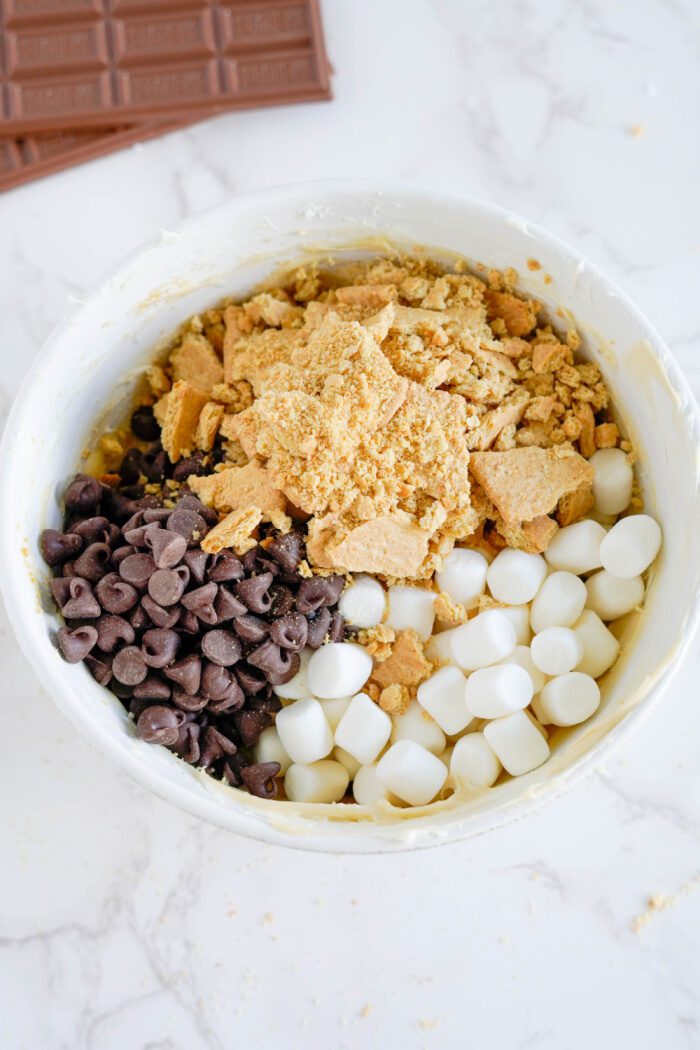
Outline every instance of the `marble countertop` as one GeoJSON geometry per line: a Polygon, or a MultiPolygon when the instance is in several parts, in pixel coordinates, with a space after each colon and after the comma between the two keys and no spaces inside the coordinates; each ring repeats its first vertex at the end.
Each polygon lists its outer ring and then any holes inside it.
{"type": "MultiPolygon", "coordinates": [[[[612,762],[531,818],[462,845],[384,858],[310,855],[256,844],[199,823],[146,793],[105,762],[58,714],[16,647],[8,621],[0,621],[3,752],[0,768],[0,1045],[6,1050],[225,1050],[230,1047],[379,1048],[587,1048],[595,1045],[680,1048],[700,1046],[700,722],[697,644],[657,710],[612,762]]],[[[223,116],[0,197],[0,408],[4,414],[31,360],[68,305],[108,267],[156,230],[241,191],[285,181],[371,174],[469,193],[509,207],[562,236],[608,272],[636,300],[663,334],[697,393],[700,386],[700,274],[698,10],[691,0],[478,3],[474,0],[324,0],[328,45],[335,72],[333,102],[223,116]]]]}

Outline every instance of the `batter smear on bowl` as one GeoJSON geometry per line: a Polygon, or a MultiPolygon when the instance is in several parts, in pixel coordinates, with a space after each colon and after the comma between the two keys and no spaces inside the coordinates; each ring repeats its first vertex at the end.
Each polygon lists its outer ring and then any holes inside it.
{"type": "Polygon", "coordinates": [[[598,681],[619,657],[619,642],[607,625],[639,607],[645,596],[644,574],[661,548],[661,530],[642,510],[631,445],[620,434],[598,366],[579,357],[579,335],[555,330],[537,303],[517,295],[515,271],[476,276],[457,264],[451,272],[423,258],[399,257],[329,267],[303,266],[278,286],[194,317],[180,331],[163,362],[147,369],[148,386],[126,429],[101,438],[102,474],[77,476],[66,489],[64,530],[42,533],[41,551],[56,573],[50,588],[66,622],[57,635],[59,649],[121,698],[141,739],[163,745],[190,763],[266,799],[283,793],[296,803],[354,801],[362,805],[423,806],[457,791],[484,790],[504,777],[524,775],[548,760],[552,735],[592,716],[601,702],[598,681]]]}

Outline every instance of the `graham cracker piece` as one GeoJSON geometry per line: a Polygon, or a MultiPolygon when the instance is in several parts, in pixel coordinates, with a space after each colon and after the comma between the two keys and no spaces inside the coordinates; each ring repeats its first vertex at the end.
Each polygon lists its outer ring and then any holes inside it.
{"type": "Polygon", "coordinates": [[[562,496],[559,501],[556,515],[559,526],[564,527],[577,521],[584,517],[594,507],[594,500],[592,486],[586,485],[569,494],[562,496]]]}
{"type": "Polygon", "coordinates": [[[433,666],[424,656],[422,643],[417,633],[412,630],[398,632],[390,657],[374,668],[370,679],[383,689],[394,684],[410,687],[415,687],[432,673],[433,666]]]}
{"type": "Polygon", "coordinates": [[[249,506],[230,513],[208,532],[201,542],[202,549],[207,553],[217,553],[225,548],[229,548],[239,555],[245,554],[249,550],[256,546],[257,541],[252,535],[262,520],[263,516],[262,511],[257,506],[249,506]]]}
{"type": "Polygon", "coordinates": [[[561,497],[586,485],[592,485],[593,469],[582,456],[569,447],[558,446],[553,448],[524,447],[502,452],[472,452],[470,467],[475,477],[497,509],[507,525],[515,525],[547,514],[555,508],[561,497]]]}
{"type": "Polygon", "coordinates": [[[332,567],[352,572],[368,572],[397,577],[413,577],[417,575],[424,560],[427,556],[430,533],[417,526],[406,513],[397,511],[363,523],[351,530],[338,542],[328,542],[325,546],[325,553],[332,567]]]}
{"type": "Polygon", "coordinates": [[[397,716],[405,713],[410,703],[411,696],[408,688],[404,685],[398,683],[394,683],[381,690],[378,702],[379,706],[388,714],[397,716]]]}
{"type": "Polygon", "coordinates": [[[445,591],[439,593],[434,606],[435,616],[437,620],[444,624],[451,626],[458,626],[467,622],[468,618],[468,611],[465,606],[454,601],[445,591]]]}
{"type": "Polygon", "coordinates": [[[252,461],[242,467],[229,467],[211,474],[199,477],[191,476],[188,483],[193,492],[205,503],[218,511],[228,512],[252,506],[259,507],[261,511],[267,514],[274,512],[284,512],[286,508],[286,500],[282,492],[275,487],[271,473],[257,461],[252,461]]]}
{"type": "Polygon", "coordinates": [[[170,359],[173,381],[184,381],[209,395],[215,385],[222,382],[224,373],[222,363],[206,336],[189,331],[183,338],[181,343],[172,353],[170,359]]]}
{"type": "Polygon", "coordinates": [[[598,449],[616,447],[620,437],[619,429],[615,423],[604,423],[595,427],[595,444],[598,449]]]}
{"type": "Polygon", "coordinates": [[[507,525],[502,518],[497,519],[496,526],[498,532],[509,547],[529,553],[542,553],[546,550],[557,531],[559,527],[556,521],[550,517],[543,515],[517,525],[507,525]]]}
{"type": "Polygon", "coordinates": [[[161,433],[161,441],[172,462],[176,462],[183,456],[190,456],[195,446],[195,435],[200,414],[208,399],[207,394],[183,380],[174,382],[171,392],[167,395],[161,433]]]}
{"type": "Polygon", "coordinates": [[[195,446],[205,451],[210,451],[213,447],[224,413],[223,406],[212,401],[208,401],[204,406],[200,414],[195,435],[195,446]]]}
{"type": "Polygon", "coordinates": [[[468,447],[472,450],[485,450],[490,448],[504,428],[511,425],[515,426],[521,422],[529,400],[529,393],[518,387],[512,394],[508,395],[498,407],[485,413],[478,427],[471,431],[467,439],[468,447]]]}
{"type": "Polygon", "coordinates": [[[581,425],[581,429],[578,438],[579,449],[582,455],[587,459],[591,457],[596,450],[595,431],[595,418],[590,404],[586,402],[577,402],[574,407],[574,415],[581,425]]]}
{"type": "Polygon", "coordinates": [[[497,291],[490,289],[484,289],[484,296],[489,321],[500,318],[505,328],[505,335],[521,337],[530,333],[535,328],[537,311],[537,304],[531,301],[525,301],[510,293],[497,291]]]}

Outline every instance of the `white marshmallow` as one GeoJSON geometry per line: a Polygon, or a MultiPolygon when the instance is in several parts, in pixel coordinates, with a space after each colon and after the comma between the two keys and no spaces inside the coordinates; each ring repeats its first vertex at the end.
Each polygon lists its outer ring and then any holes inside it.
{"type": "Polygon", "coordinates": [[[348,624],[361,628],[367,628],[375,626],[382,622],[386,607],[386,593],[380,582],[368,575],[360,574],[354,578],[353,583],[346,587],[342,594],[338,603],[338,609],[348,624]]]}
{"type": "Polygon", "coordinates": [[[619,521],[610,529],[601,545],[601,561],[604,568],[614,576],[627,579],[642,574],[655,559],[661,546],[662,536],[660,527],[654,519],[644,513],[629,516],[619,521]]]}
{"type": "Polygon", "coordinates": [[[323,712],[323,708],[319,701],[313,698],[304,698],[296,701],[277,713],[275,723],[282,745],[294,763],[306,764],[315,762],[328,756],[333,746],[333,734],[323,712]]]}
{"type": "Polygon", "coordinates": [[[352,789],[355,800],[359,805],[371,805],[382,800],[390,802],[396,798],[378,777],[376,772],[378,764],[373,764],[361,766],[354,776],[352,789]]]}
{"type": "Polygon", "coordinates": [[[510,663],[503,663],[498,665],[474,671],[469,677],[465,689],[465,697],[467,709],[473,716],[481,718],[496,718],[526,708],[533,697],[533,682],[527,671],[519,665],[510,663]]]}
{"type": "Polygon", "coordinates": [[[342,697],[334,699],[320,701],[322,705],[324,713],[329,724],[334,732],[350,703],[352,697],[342,697]]]}
{"type": "Polygon", "coordinates": [[[392,744],[404,740],[410,740],[420,745],[435,755],[439,755],[446,748],[446,740],[444,732],[437,723],[416,701],[412,701],[403,714],[394,716],[391,737],[392,744]]]}
{"type": "Polygon", "coordinates": [[[425,805],[432,801],[444,785],[448,772],[445,766],[440,759],[412,739],[402,739],[392,745],[377,765],[376,774],[379,780],[392,792],[402,800],[414,806],[425,805]]]}
{"type": "Polygon", "coordinates": [[[323,645],[311,655],[307,669],[307,684],[310,692],[317,697],[327,699],[334,699],[356,694],[360,690],[370,676],[373,665],[372,657],[362,646],[352,643],[338,642],[323,645]]]}
{"type": "Polygon", "coordinates": [[[287,682],[282,685],[273,686],[274,693],[279,697],[283,699],[294,700],[307,697],[311,694],[307,683],[307,672],[310,659],[314,651],[310,648],[305,648],[300,654],[300,666],[296,674],[287,682]]]}
{"type": "Polygon", "coordinates": [[[536,635],[531,644],[531,653],[534,664],[542,672],[547,675],[561,675],[573,670],[583,657],[583,645],[581,640],[571,628],[554,626],[546,628],[536,635]]]}
{"type": "Polygon", "coordinates": [[[498,662],[511,653],[516,646],[516,629],[500,609],[492,609],[481,613],[466,623],[450,631],[450,649],[453,661],[465,670],[476,670],[498,662]]]}
{"type": "Polygon", "coordinates": [[[345,795],[349,781],[348,772],[340,762],[327,759],[310,764],[294,764],[289,767],[284,780],[285,793],[290,801],[300,803],[328,803],[339,802],[345,795]]]}
{"type": "Polygon", "coordinates": [[[540,720],[545,723],[563,727],[576,725],[591,717],[600,705],[600,690],[594,679],[588,675],[577,671],[573,671],[553,678],[546,684],[533,705],[540,720]]]}
{"type": "Polygon", "coordinates": [[[601,544],[606,536],[606,530],[602,525],[591,519],[586,519],[560,529],[552,539],[545,553],[546,562],[555,570],[564,570],[577,575],[589,572],[601,566],[601,544]]]}
{"type": "Polygon", "coordinates": [[[464,548],[456,548],[443,560],[443,568],[435,576],[438,587],[456,602],[470,609],[476,607],[478,596],[484,592],[488,564],[484,556],[477,551],[464,548]]]}
{"type": "Polygon", "coordinates": [[[450,766],[450,773],[455,782],[459,785],[474,787],[491,787],[501,773],[502,765],[482,732],[475,732],[462,737],[455,745],[452,751],[450,766]]]}
{"type": "Polygon", "coordinates": [[[276,726],[272,725],[263,730],[254,749],[255,759],[258,763],[278,762],[280,766],[280,773],[285,774],[292,761],[281,742],[276,726]]]}
{"type": "Polygon", "coordinates": [[[543,583],[531,606],[530,620],[533,631],[537,634],[547,627],[556,626],[571,627],[580,615],[586,602],[586,587],[579,577],[568,572],[558,571],[551,574],[543,583]]]}
{"type": "Polygon", "coordinates": [[[526,604],[521,605],[515,605],[500,607],[499,611],[508,618],[515,628],[516,634],[516,646],[527,646],[531,640],[530,617],[530,607],[526,604]]]}
{"type": "Polygon", "coordinates": [[[428,712],[444,732],[450,736],[461,732],[471,723],[472,717],[466,707],[465,696],[466,677],[458,667],[448,666],[439,669],[419,686],[417,692],[417,700],[421,707],[428,712]]]}
{"type": "Polygon", "coordinates": [[[582,643],[583,655],[575,669],[596,679],[606,672],[616,662],[620,647],[618,641],[605,625],[597,614],[591,610],[584,610],[573,629],[582,643]]]}
{"type": "Polygon", "coordinates": [[[533,694],[539,693],[545,683],[546,679],[545,675],[537,668],[533,660],[530,646],[518,645],[513,652],[500,663],[505,664],[516,664],[528,672],[532,681],[533,687],[533,694]]]}
{"type": "Polygon", "coordinates": [[[519,550],[507,548],[499,553],[488,568],[487,581],[490,592],[496,600],[511,605],[520,605],[531,601],[535,596],[547,574],[547,565],[542,555],[529,553],[519,550]]]}
{"type": "Polygon", "coordinates": [[[644,582],[640,576],[624,579],[614,576],[604,569],[588,578],[585,584],[587,594],[586,607],[597,614],[603,621],[612,621],[630,612],[642,603],[644,596],[644,582]]]}
{"type": "Polygon", "coordinates": [[[427,659],[436,664],[454,664],[454,660],[452,648],[452,643],[456,632],[458,628],[450,628],[433,634],[425,645],[424,652],[427,659]]]}
{"type": "Polygon", "coordinates": [[[346,751],[339,747],[335,747],[331,753],[331,759],[340,762],[347,770],[350,781],[352,782],[361,765],[355,758],[346,751]]]}
{"type": "Polygon", "coordinates": [[[525,710],[516,712],[490,722],[483,728],[484,736],[507,772],[514,776],[522,775],[531,771],[545,762],[549,756],[549,747],[540,730],[525,710]]]}
{"type": "Polygon", "coordinates": [[[335,742],[357,760],[359,764],[368,764],[374,761],[388,741],[392,730],[391,718],[363,692],[353,697],[335,732],[335,742]]]}
{"type": "Polygon", "coordinates": [[[594,470],[593,491],[596,509],[603,515],[616,515],[625,510],[630,503],[633,483],[633,471],[625,452],[617,448],[597,450],[588,461],[594,470]]]}
{"type": "Polygon", "coordinates": [[[437,596],[435,592],[419,587],[413,587],[402,585],[397,585],[389,588],[388,595],[388,605],[387,624],[395,631],[410,629],[415,630],[421,640],[426,641],[430,636],[435,618],[434,605],[437,596]]]}

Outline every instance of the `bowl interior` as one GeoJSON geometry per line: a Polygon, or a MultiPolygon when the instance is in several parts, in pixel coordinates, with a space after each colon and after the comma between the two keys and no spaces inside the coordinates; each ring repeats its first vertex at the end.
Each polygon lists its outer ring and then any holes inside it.
{"type": "Polygon", "coordinates": [[[285,188],[242,197],[184,223],[127,259],[54,333],[31,371],[9,421],[4,441],[4,483],[0,500],[0,540],[5,570],[2,588],[22,646],[61,708],[88,737],[145,785],[192,812],[242,833],[290,845],[332,850],[386,850],[420,846],[480,831],[525,812],[535,798],[557,789],[613,745],[644,712],[689,637],[698,599],[698,552],[693,525],[697,520],[697,410],[666,349],[640,313],[600,274],[553,237],[500,210],[472,201],[399,187],[330,183],[285,188]],[[396,821],[369,820],[360,809],[329,817],[328,808],[262,803],[202,776],[164,750],[139,742],[118,700],[95,683],[83,667],[64,664],[49,640],[56,623],[46,588],[47,574],[36,547],[39,529],[59,522],[57,497],[76,467],[97,421],[120,411],[153,352],[189,316],[230,296],[243,296],[278,268],[316,255],[379,254],[389,243],[449,258],[453,252],[474,264],[519,270],[520,289],[547,304],[554,322],[574,319],[584,339],[584,353],[602,368],[623,424],[639,453],[638,469],[647,508],[662,524],[665,542],[642,614],[624,626],[625,654],[604,682],[602,707],[590,722],[565,733],[546,766],[469,800],[447,802],[430,813],[406,811],[396,821]],[[526,260],[535,258],[541,269],[529,270],[526,260]]]}

